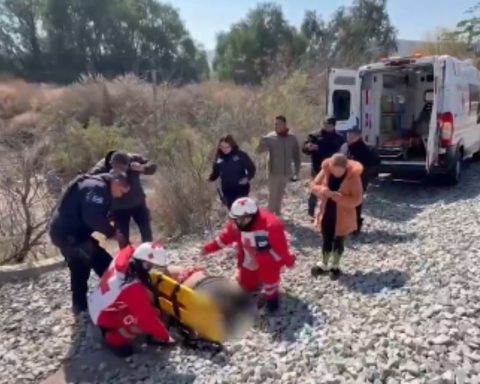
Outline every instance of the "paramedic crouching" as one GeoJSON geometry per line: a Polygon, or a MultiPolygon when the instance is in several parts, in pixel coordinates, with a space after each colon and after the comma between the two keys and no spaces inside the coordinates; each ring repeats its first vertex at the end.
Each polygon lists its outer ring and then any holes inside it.
{"type": "Polygon", "coordinates": [[[88,279],[92,268],[100,278],[107,269],[112,260],[110,254],[99,245],[98,241],[91,236],[93,232],[98,232],[109,238],[115,239],[120,243],[125,243],[124,237],[116,231],[107,218],[113,198],[121,197],[129,191],[126,175],[121,173],[99,175],[82,175],[72,181],[60,199],[50,219],[49,226],[49,234],[53,244],[58,247],[65,259],[69,268],[72,296],[72,309],[75,315],[87,310],[87,301],[88,279]]]}
{"type": "Polygon", "coordinates": [[[166,268],[166,252],[160,245],[153,243],[143,243],[136,249],[129,245],[121,249],[100,281],[96,289],[90,295],[88,299],[89,314],[94,324],[98,326],[102,332],[104,345],[117,356],[124,357],[131,356],[134,352],[132,344],[135,339],[142,335],[147,335],[147,344],[166,346],[174,343],[167,329],[159,317],[160,313],[153,307],[151,294],[155,291],[150,279],[149,270],[154,267],[161,268],[166,268]]]}

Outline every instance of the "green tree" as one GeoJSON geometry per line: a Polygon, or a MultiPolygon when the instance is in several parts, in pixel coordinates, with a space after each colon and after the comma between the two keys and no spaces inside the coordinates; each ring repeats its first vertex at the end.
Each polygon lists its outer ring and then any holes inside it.
{"type": "Polygon", "coordinates": [[[221,80],[233,80],[239,83],[259,84],[272,70],[272,65],[279,55],[288,58],[295,58],[303,49],[302,45],[298,38],[296,29],[287,23],[279,6],[271,3],[264,3],[249,12],[246,18],[233,26],[229,32],[220,34],[217,40],[216,56],[214,62],[214,68],[221,80]]]}
{"type": "Polygon", "coordinates": [[[369,62],[376,61],[380,56],[389,55],[397,49],[396,38],[397,31],[392,25],[386,8],[387,0],[355,0],[352,6],[347,8],[342,7],[338,9],[328,26],[330,33],[334,38],[330,55],[332,64],[353,67],[369,62]]]}
{"type": "Polygon", "coordinates": [[[0,37],[2,37],[0,44],[0,54],[4,55],[1,61],[7,63],[7,67],[20,68],[24,68],[32,73],[40,71],[43,66],[44,58],[41,47],[42,43],[42,39],[41,32],[39,27],[40,21],[39,17],[42,0],[0,0],[0,37]]]}
{"type": "Polygon", "coordinates": [[[301,39],[304,39],[305,49],[303,53],[303,63],[310,67],[313,66],[325,66],[329,63],[334,37],[331,31],[321,17],[314,11],[306,11],[300,30],[301,39]]]}
{"type": "Polygon", "coordinates": [[[457,25],[456,33],[460,38],[461,40],[465,41],[468,46],[472,47],[477,40],[480,35],[480,18],[478,15],[480,8],[480,3],[479,3],[467,10],[466,13],[469,17],[466,19],[460,21],[457,25]]]}
{"type": "Polygon", "coordinates": [[[0,43],[0,55],[12,59],[22,58],[19,74],[30,78],[69,82],[75,80],[81,74],[87,72],[99,73],[109,77],[133,71],[141,72],[147,69],[160,69],[160,81],[181,82],[198,81],[208,75],[208,65],[205,52],[194,43],[175,9],[170,6],[151,0],[0,0],[0,6],[5,16],[0,18],[0,36],[9,34],[13,36],[7,43],[0,43]]]}

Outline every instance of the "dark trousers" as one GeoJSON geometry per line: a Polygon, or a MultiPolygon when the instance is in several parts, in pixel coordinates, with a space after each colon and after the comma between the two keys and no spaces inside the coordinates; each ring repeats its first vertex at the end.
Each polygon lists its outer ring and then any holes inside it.
{"type": "Polygon", "coordinates": [[[70,271],[70,280],[73,306],[80,310],[87,310],[87,305],[88,279],[92,268],[97,276],[101,277],[108,268],[112,260],[111,255],[103,248],[99,244],[94,238],[90,237],[88,240],[80,244],[70,245],[63,245],[59,246],[60,251],[65,259],[70,271]]]}
{"type": "MultiPolygon", "coordinates": [[[[362,183],[363,193],[365,194],[367,190],[368,186],[370,182],[374,176],[376,169],[371,169],[373,170],[366,170],[362,176],[362,183]]],[[[360,204],[360,205],[356,207],[357,221],[357,230],[360,231],[362,227],[363,223],[362,210],[362,204],[360,204]]]]}
{"type": "Polygon", "coordinates": [[[228,209],[230,209],[234,202],[238,199],[244,197],[248,197],[250,192],[250,185],[246,185],[244,186],[240,186],[235,190],[222,190],[223,198],[223,202],[228,209]]]}
{"type": "Polygon", "coordinates": [[[342,237],[335,236],[336,222],[336,209],[328,210],[329,206],[327,205],[323,219],[321,225],[322,236],[323,238],[322,252],[324,255],[334,253],[338,255],[342,255],[344,251],[344,238],[342,237]]]}
{"type": "Polygon", "coordinates": [[[314,217],[317,204],[318,200],[317,196],[312,193],[311,193],[308,199],[308,215],[312,217],[314,217]]]}
{"type": "Polygon", "coordinates": [[[114,211],[112,215],[115,223],[116,228],[122,233],[128,242],[130,231],[130,222],[132,217],[139,229],[141,234],[142,242],[149,242],[153,241],[153,237],[152,232],[150,218],[150,213],[145,203],[140,205],[132,208],[126,209],[119,209],[114,211]]]}
{"type": "Polygon", "coordinates": [[[322,252],[324,254],[329,254],[334,253],[338,255],[343,255],[344,249],[344,237],[335,237],[334,231],[327,230],[322,232],[323,239],[322,252]]]}

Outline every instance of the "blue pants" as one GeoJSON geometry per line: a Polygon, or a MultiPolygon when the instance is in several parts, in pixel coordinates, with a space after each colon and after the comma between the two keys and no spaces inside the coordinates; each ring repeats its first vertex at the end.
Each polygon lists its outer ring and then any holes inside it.
{"type": "Polygon", "coordinates": [[[238,199],[244,197],[248,197],[250,190],[250,185],[247,185],[243,186],[239,186],[239,188],[233,191],[231,190],[227,190],[229,191],[224,190],[222,191],[223,197],[223,203],[228,207],[226,208],[230,209],[234,202],[238,199]]]}

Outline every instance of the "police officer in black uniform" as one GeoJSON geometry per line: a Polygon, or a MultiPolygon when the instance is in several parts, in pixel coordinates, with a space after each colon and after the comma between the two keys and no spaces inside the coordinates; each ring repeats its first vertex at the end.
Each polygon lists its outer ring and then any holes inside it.
{"type": "Polygon", "coordinates": [[[71,182],[61,197],[51,216],[49,224],[49,234],[53,244],[58,247],[67,262],[70,272],[73,312],[77,314],[87,309],[87,303],[88,279],[92,268],[100,278],[108,267],[112,259],[109,253],[99,245],[98,241],[92,237],[92,232],[98,232],[110,239],[115,239],[122,245],[126,245],[126,241],[122,235],[118,233],[110,223],[108,217],[113,198],[123,196],[129,189],[126,175],[122,173],[110,173],[99,175],[85,175],[79,176],[71,182]]]}
{"type": "MultiPolygon", "coordinates": [[[[349,158],[358,162],[361,163],[364,169],[362,173],[362,185],[364,193],[365,193],[370,182],[377,176],[381,160],[377,152],[372,148],[366,144],[362,137],[362,130],[357,126],[353,126],[347,133],[347,142],[343,144],[340,152],[349,158]]],[[[358,228],[355,234],[360,234],[363,224],[362,209],[362,205],[360,205],[356,208],[357,214],[357,226],[358,228]]]]}
{"type": "MultiPolygon", "coordinates": [[[[303,153],[311,156],[311,167],[312,179],[320,172],[322,163],[325,159],[329,158],[339,151],[345,141],[344,137],[335,131],[336,119],[333,117],[328,117],[325,121],[322,129],[318,132],[308,135],[308,138],[303,147],[303,153]]],[[[317,203],[317,197],[311,193],[308,202],[308,214],[313,220],[317,203]]]]}
{"type": "Polygon", "coordinates": [[[115,222],[116,227],[128,240],[130,232],[130,224],[131,218],[137,224],[141,234],[142,242],[149,242],[153,241],[150,213],[146,203],[146,196],[141,181],[141,175],[152,175],[157,171],[157,166],[139,154],[132,154],[121,151],[109,151],[105,158],[99,161],[88,173],[91,174],[98,174],[107,173],[111,171],[126,173],[130,187],[129,192],[120,198],[115,198],[112,207],[112,217],[115,222]]]}

